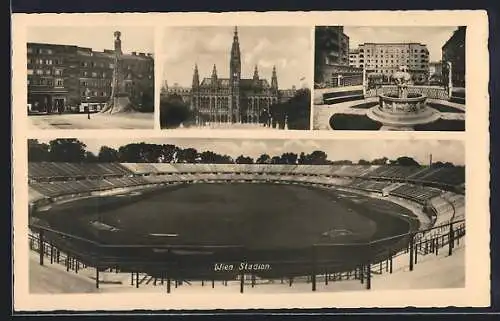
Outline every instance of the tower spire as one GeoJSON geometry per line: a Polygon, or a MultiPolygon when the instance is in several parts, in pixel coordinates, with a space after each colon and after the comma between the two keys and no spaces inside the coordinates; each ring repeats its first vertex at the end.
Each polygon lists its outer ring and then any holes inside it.
{"type": "Polygon", "coordinates": [[[197,88],[199,85],[199,74],[198,70],[197,63],[195,63],[193,77],[192,86],[193,88],[197,88]]]}
{"type": "Polygon", "coordinates": [[[273,66],[272,76],[271,83],[271,87],[276,90],[278,90],[278,82],[277,77],[276,66],[273,66]]]}
{"type": "Polygon", "coordinates": [[[213,66],[212,74],[212,78],[217,78],[217,71],[215,63],[213,66]]]}
{"type": "Polygon", "coordinates": [[[259,80],[258,67],[256,64],[254,70],[253,80],[259,80]]]}

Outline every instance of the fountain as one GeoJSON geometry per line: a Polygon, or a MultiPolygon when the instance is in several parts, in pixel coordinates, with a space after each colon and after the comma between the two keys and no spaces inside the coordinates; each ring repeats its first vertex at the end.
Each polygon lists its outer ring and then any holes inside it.
{"type": "Polygon", "coordinates": [[[368,110],[367,115],[372,120],[382,123],[381,130],[413,130],[414,126],[434,122],[440,118],[440,113],[426,105],[426,96],[419,93],[408,93],[408,86],[411,82],[411,77],[406,66],[401,66],[398,71],[391,76],[395,80],[397,87],[397,94],[383,94],[379,95],[379,105],[368,110]]]}

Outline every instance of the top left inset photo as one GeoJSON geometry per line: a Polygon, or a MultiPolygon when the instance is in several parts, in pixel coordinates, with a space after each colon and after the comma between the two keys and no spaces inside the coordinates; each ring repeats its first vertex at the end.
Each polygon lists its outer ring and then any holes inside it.
{"type": "Polygon", "coordinates": [[[30,129],[154,129],[154,124],[154,28],[145,26],[103,26],[87,27],[49,26],[51,27],[31,27],[27,29],[27,115],[30,129]]]}

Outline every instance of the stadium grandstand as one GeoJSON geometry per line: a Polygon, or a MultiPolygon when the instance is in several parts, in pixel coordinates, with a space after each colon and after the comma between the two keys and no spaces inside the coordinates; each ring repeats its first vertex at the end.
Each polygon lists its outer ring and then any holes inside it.
{"type": "MultiPolygon", "coordinates": [[[[166,284],[167,292],[171,291],[171,282],[176,289],[206,282],[222,282],[227,288],[228,284],[239,284],[241,293],[248,281],[252,288],[269,283],[285,288],[294,286],[298,289],[309,283],[313,291],[324,289],[329,283],[344,281],[346,285],[353,284],[370,289],[373,278],[391,278],[386,275],[396,273],[399,264],[402,270],[418,270],[415,266],[431,257],[451,256],[456,251],[460,252],[464,245],[465,225],[465,197],[464,190],[465,172],[463,167],[448,167],[379,165],[219,164],[95,162],[29,162],[30,248],[38,255],[31,258],[41,265],[63,265],[66,272],[79,274],[81,278],[88,274],[87,281],[93,279],[97,288],[112,290],[123,287],[153,289],[166,284]],[[380,240],[371,238],[367,243],[356,244],[356,249],[375,248],[377,244],[384,244],[383,250],[371,251],[366,261],[348,262],[343,266],[324,259],[330,252],[321,250],[329,245],[320,244],[316,247],[312,267],[308,259],[304,263],[306,267],[282,268],[280,274],[234,273],[225,274],[223,278],[198,271],[185,275],[162,271],[158,261],[150,258],[149,264],[138,265],[130,262],[123,252],[110,254],[108,240],[88,240],[52,225],[44,217],[44,213],[57,205],[87,198],[103,197],[107,195],[131,195],[135,191],[154,191],[173,186],[202,184],[263,183],[307,186],[328,190],[344,191],[346,196],[357,195],[367,198],[386,200],[410,209],[419,219],[418,228],[399,235],[380,240]],[[83,248],[83,243],[93,244],[83,248]]],[[[113,227],[100,222],[93,222],[97,230],[113,231],[113,227]]],[[[180,251],[192,248],[191,244],[183,247],[180,251]]],[[[273,261],[275,265],[287,265],[283,262],[273,261]]],[[[349,245],[343,244],[343,250],[350,250],[349,245]]],[[[222,255],[230,256],[233,251],[229,250],[222,255]]],[[[335,250],[342,251],[337,243],[335,250]]],[[[199,246],[198,251],[202,251],[205,246],[199,246]]],[[[166,247],[165,251],[176,251],[166,247]]],[[[154,250],[159,251],[157,243],[154,250]]],[[[71,206],[63,209],[69,211],[71,206]]]]}

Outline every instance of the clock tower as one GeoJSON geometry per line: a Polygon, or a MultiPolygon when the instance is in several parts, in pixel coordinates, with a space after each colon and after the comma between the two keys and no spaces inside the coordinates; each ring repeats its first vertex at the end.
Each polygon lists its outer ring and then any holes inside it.
{"type": "Polygon", "coordinates": [[[230,61],[229,88],[229,122],[241,122],[240,113],[240,94],[241,66],[241,57],[239,43],[237,26],[236,28],[235,26],[232,46],[231,50],[230,61]]]}

